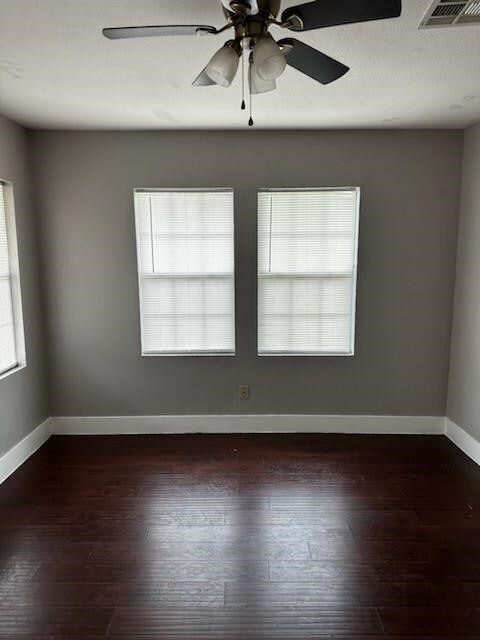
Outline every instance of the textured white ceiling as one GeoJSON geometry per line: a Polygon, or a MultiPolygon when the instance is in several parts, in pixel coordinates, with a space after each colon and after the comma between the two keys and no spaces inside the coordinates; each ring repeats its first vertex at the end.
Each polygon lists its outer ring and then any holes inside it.
{"type": "MultiPolygon", "coordinates": [[[[246,125],[245,113],[240,111],[240,77],[230,90],[218,87],[194,88],[189,85],[214,52],[229,36],[162,38],[109,41],[102,36],[102,27],[170,23],[203,23],[221,26],[224,22],[219,0],[0,0],[0,112],[25,125],[40,128],[240,128],[246,125]]],[[[399,19],[338,27],[300,34],[300,39],[351,66],[351,71],[337,82],[324,87],[290,68],[278,82],[278,91],[254,98],[256,126],[264,128],[464,127],[480,118],[480,26],[418,31],[418,25],[431,0],[404,0],[403,16],[399,19]]],[[[273,27],[273,36],[289,36],[288,32],[273,27]]],[[[296,0],[284,0],[283,7],[299,4],[296,0]]]]}

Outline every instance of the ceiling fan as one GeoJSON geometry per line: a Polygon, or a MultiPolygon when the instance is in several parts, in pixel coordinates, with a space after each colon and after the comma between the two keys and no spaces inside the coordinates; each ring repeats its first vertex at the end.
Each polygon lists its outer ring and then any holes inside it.
{"type": "MultiPolygon", "coordinates": [[[[103,29],[103,35],[112,40],[130,38],[160,36],[217,35],[232,29],[232,37],[214,55],[208,64],[193,82],[194,87],[217,85],[229,87],[235,78],[240,60],[242,60],[242,92],[245,87],[245,66],[244,61],[248,62],[248,87],[250,96],[275,90],[277,80],[285,70],[287,64],[324,85],[337,80],[349,71],[349,67],[293,37],[285,38],[276,42],[269,32],[269,26],[275,25],[293,32],[300,32],[340,25],[399,17],[402,11],[402,0],[316,0],[285,9],[279,18],[281,0],[221,0],[227,23],[222,28],[206,25],[172,25],[117,27],[103,29]]],[[[243,97],[241,109],[245,109],[245,101],[243,97]]],[[[248,125],[253,125],[252,113],[248,125]]]]}

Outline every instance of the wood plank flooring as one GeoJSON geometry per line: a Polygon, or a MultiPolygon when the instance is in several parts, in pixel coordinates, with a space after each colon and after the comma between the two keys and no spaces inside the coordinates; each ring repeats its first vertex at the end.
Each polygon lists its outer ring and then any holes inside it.
{"type": "Polygon", "coordinates": [[[373,640],[379,638],[421,640],[480,640],[480,469],[443,437],[304,435],[192,435],[184,436],[53,437],[0,488],[0,640],[173,640],[242,639],[275,640],[373,640]]]}

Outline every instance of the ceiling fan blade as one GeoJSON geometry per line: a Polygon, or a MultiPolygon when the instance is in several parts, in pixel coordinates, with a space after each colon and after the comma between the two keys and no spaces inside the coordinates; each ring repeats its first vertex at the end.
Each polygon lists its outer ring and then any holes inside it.
{"type": "Polygon", "coordinates": [[[209,77],[204,69],[197,77],[194,81],[193,80],[192,86],[198,87],[203,86],[212,86],[218,84],[215,82],[209,77]]]}
{"type": "Polygon", "coordinates": [[[315,49],[293,38],[288,38],[278,41],[279,46],[292,47],[285,55],[287,64],[315,80],[325,85],[337,80],[348,72],[350,68],[315,49]]]}
{"type": "Polygon", "coordinates": [[[214,34],[218,31],[215,27],[206,25],[162,25],[158,26],[150,26],[118,27],[103,29],[103,35],[110,39],[123,39],[144,37],[167,36],[172,36],[205,35],[214,34]]]}
{"type": "Polygon", "coordinates": [[[286,23],[289,19],[298,18],[292,22],[292,30],[303,31],[339,25],[368,21],[400,17],[402,10],[402,0],[318,0],[288,8],[282,13],[282,22],[286,23]]]}

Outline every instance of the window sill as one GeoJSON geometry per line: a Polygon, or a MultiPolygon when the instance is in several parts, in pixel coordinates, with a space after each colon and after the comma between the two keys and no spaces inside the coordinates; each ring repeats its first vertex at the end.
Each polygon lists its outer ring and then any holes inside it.
{"type": "Polygon", "coordinates": [[[237,353],[233,352],[176,352],[172,353],[164,352],[146,352],[141,354],[144,358],[167,357],[235,357],[237,353]]]}
{"type": "Polygon", "coordinates": [[[27,364],[19,364],[13,368],[8,370],[1,374],[0,375],[0,381],[1,381],[18,372],[26,368],[27,364]]]}
{"type": "Polygon", "coordinates": [[[256,354],[259,357],[310,357],[326,357],[330,358],[334,357],[349,358],[356,357],[354,352],[349,353],[341,352],[320,352],[316,353],[308,352],[260,352],[256,354]]]}

